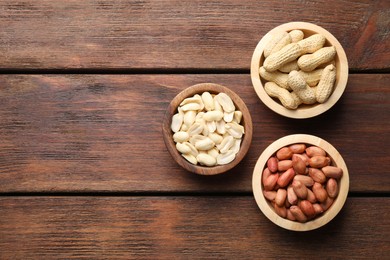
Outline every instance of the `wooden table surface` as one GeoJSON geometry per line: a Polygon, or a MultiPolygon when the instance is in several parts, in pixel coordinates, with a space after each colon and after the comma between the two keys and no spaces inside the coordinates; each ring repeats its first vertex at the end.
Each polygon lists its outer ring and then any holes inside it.
{"type": "Polygon", "coordinates": [[[217,259],[317,258],[388,259],[390,252],[390,6],[389,0],[299,1],[250,0],[150,1],[118,1],[2,0],[0,7],[0,259],[189,259],[217,259]],[[252,53],[261,37],[277,25],[292,21],[312,22],[328,30],[340,41],[348,57],[350,72],[347,88],[339,102],[330,110],[314,119],[298,120],[285,118],[268,109],[257,97],[250,79],[249,70],[252,53]],[[310,232],[294,232],[285,230],[270,222],[258,208],[252,194],[251,179],[256,160],[267,146],[280,137],[296,133],[305,133],[319,136],[334,145],[342,155],[349,169],[350,189],[346,203],[339,215],[324,227],[310,232]],[[253,120],[253,142],[247,155],[237,167],[225,174],[214,176],[199,176],[185,171],[172,160],[165,147],[162,136],[162,119],[168,104],[175,95],[187,87],[202,82],[211,82],[225,85],[240,95],[247,105],[253,120]]]}

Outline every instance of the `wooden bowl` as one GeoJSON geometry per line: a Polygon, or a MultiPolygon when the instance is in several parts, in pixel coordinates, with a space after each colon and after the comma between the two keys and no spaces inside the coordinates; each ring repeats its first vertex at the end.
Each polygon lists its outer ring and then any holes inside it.
{"type": "Polygon", "coordinates": [[[344,50],[336,38],[330,33],[322,27],[310,23],[302,22],[290,22],[276,27],[267,33],[259,42],[253,54],[251,64],[251,75],[252,83],[257,94],[263,103],[272,110],[277,113],[286,117],[301,119],[314,117],[330,109],[340,98],[345,90],[348,78],[348,61],[344,50]],[[319,33],[325,36],[326,40],[325,46],[334,46],[336,50],[336,55],[335,59],[337,75],[333,92],[327,101],[322,104],[317,103],[312,105],[301,105],[295,110],[288,109],[281,105],[279,101],[272,98],[265,92],[264,85],[266,81],[260,78],[259,73],[259,69],[262,65],[265,59],[263,53],[265,46],[275,32],[282,31],[290,31],[294,29],[298,29],[304,32],[305,38],[314,34],[319,33]]]}
{"type": "Polygon", "coordinates": [[[253,172],[252,184],[254,196],[257,204],[266,217],[279,226],[286,229],[296,231],[309,231],[323,226],[333,219],[339,212],[342,208],[347,198],[349,187],[349,176],[347,167],[342,157],[336,149],[328,142],[318,137],[304,134],[295,134],[280,138],[266,148],[258,159],[253,172]],[[342,168],[343,172],[343,177],[338,181],[339,189],[339,193],[330,208],[321,215],[305,223],[296,222],[283,218],[276,214],[270,202],[266,200],[263,194],[262,175],[263,171],[266,166],[268,159],[272,156],[281,148],[296,143],[304,143],[308,145],[314,145],[320,147],[325,150],[332,161],[331,165],[342,168]]]}
{"type": "Polygon", "coordinates": [[[201,83],[187,88],[178,94],[170,103],[166,112],[163,122],[163,137],[168,151],[176,162],[185,169],[191,172],[202,175],[214,175],[226,172],[236,166],[245,156],[250,146],[252,139],[252,122],[250,114],[245,104],[238,95],[228,88],[217,84],[209,83],[201,83]],[[196,94],[201,94],[207,91],[212,94],[225,93],[232,99],[237,111],[238,110],[242,111],[242,116],[241,125],[243,125],[245,129],[245,133],[242,138],[241,147],[234,160],[228,164],[224,165],[219,165],[210,167],[198,165],[194,165],[185,160],[177,150],[173,138],[173,133],[171,129],[172,116],[176,113],[179,105],[185,98],[190,97],[196,94]]]}

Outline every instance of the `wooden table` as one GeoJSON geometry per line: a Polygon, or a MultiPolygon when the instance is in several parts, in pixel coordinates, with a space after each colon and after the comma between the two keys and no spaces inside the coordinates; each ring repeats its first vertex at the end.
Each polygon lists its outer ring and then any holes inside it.
{"type": "Polygon", "coordinates": [[[0,6],[0,259],[99,258],[171,259],[190,258],[254,259],[277,258],[351,258],[388,259],[390,252],[390,38],[390,2],[386,0],[374,1],[259,1],[255,0],[241,1],[117,1],[3,0],[0,6]],[[350,65],[349,81],[343,97],[332,109],[314,119],[301,120],[284,118],[269,110],[255,94],[249,74],[251,56],[256,45],[263,35],[276,26],[291,21],[308,21],[324,27],[338,39],[345,49],[350,65]],[[293,133],[306,133],[318,136],[333,144],[343,156],[350,172],[350,189],[346,204],[338,216],[326,226],[311,232],[293,232],[282,229],[270,222],[259,210],[252,195],[251,179],[255,162],[263,150],[276,139],[293,133]],[[251,112],[254,127],[252,147],[242,162],[228,173],[217,176],[200,176],[187,172],[177,165],[166,151],[161,132],[162,118],[171,99],[188,86],[202,82],[211,82],[225,85],[240,95],[251,112]]]}

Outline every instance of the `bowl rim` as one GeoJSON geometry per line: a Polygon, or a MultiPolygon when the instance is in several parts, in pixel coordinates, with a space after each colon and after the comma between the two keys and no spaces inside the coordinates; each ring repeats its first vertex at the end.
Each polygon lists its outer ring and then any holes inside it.
{"type": "Polygon", "coordinates": [[[266,35],[264,35],[257,45],[252,56],[251,63],[251,80],[256,93],[262,102],[269,108],[278,114],[287,117],[297,119],[302,119],[314,117],[323,113],[330,109],[341,97],[346,87],[348,79],[348,61],[344,49],[338,40],[327,30],[315,24],[306,22],[289,22],[278,26],[269,31],[266,35]],[[337,52],[336,54],[340,62],[340,68],[336,69],[341,72],[337,80],[337,84],[332,94],[327,101],[309,108],[304,108],[292,110],[286,108],[269,96],[265,91],[259,75],[259,65],[265,45],[274,33],[280,31],[290,31],[295,29],[307,30],[323,34],[327,40],[333,46],[335,46],[337,52]]]}
{"type": "Polygon", "coordinates": [[[215,175],[227,172],[241,162],[247,153],[250,147],[252,139],[252,133],[253,129],[251,115],[245,103],[234,91],[223,85],[212,83],[199,83],[186,88],[176,95],[171,101],[166,111],[163,121],[162,132],[164,141],[167,149],[174,160],[182,167],[188,171],[201,175],[215,175]],[[218,93],[223,92],[229,95],[238,110],[239,109],[243,115],[242,121],[245,129],[245,133],[242,138],[240,149],[233,161],[227,164],[214,166],[210,167],[198,165],[194,165],[190,163],[184,158],[181,155],[177,150],[174,143],[170,126],[171,125],[172,117],[177,110],[175,103],[179,104],[185,98],[201,93],[206,91],[213,93],[218,93]]]}
{"type": "Polygon", "coordinates": [[[330,143],[319,137],[313,135],[303,134],[293,134],[280,138],[269,145],[263,152],[258,159],[254,168],[252,178],[252,188],[254,197],[257,204],[260,209],[267,218],[277,225],[283,228],[294,231],[310,231],[322,227],[333,219],[339,212],[342,208],[347,198],[349,189],[349,174],[345,162],[339,152],[330,143]],[[269,157],[271,157],[279,148],[296,143],[302,143],[319,146],[325,150],[335,165],[343,169],[343,175],[339,182],[339,194],[329,209],[321,216],[305,223],[296,222],[281,217],[277,215],[263,195],[263,189],[261,180],[263,171],[269,157]]]}

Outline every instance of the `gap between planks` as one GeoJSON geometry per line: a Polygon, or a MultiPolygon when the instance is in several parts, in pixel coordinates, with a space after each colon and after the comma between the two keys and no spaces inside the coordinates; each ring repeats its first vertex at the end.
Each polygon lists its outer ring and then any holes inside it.
{"type": "MultiPolygon", "coordinates": [[[[121,74],[125,75],[140,74],[198,74],[250,74],[250,70],[245,68],[235,69],[218,69],[196,68],[137,68],[97,69],[91,68],[73,69],[16,69],[0,68],[0,75],[9,74],[22,74],[26,75],[49,74],[93,74],[112,75],[121,74]]],[[[348,73],[352,74],[390,74],[390,68],[385,69],[372,69],[362,70],[350,69],[348,73]]]]}
{"type": "MultiPolygon", "coordinates": [[[[187,192],[183,191],[169,192],[116,192],[94,191],[88,192],[82,192],[10,192],[0,193],[0,197],[50,197],[48,196],[57,197],[242,197],[253,196],[253,192],[187,192]]],[[[390,197],[390,192],[349,192],[348,197],[362,198],[363,197],[373,198],[380,197],[390,197]]]]}

